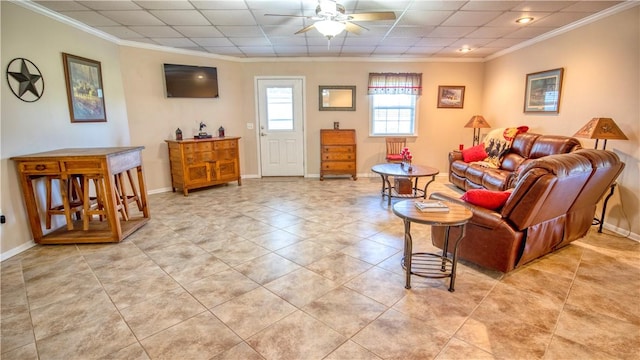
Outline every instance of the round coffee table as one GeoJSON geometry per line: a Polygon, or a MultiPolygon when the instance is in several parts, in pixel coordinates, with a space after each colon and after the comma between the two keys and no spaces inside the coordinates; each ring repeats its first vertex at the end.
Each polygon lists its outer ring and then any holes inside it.
{"type": "Polygon", "coordinates": [[[460,243],[465,234],[465,226],[473,214],[469,209],[461,205],[443,201],[449,208],[449,212],[423,212],[417,209],[415,205],[416,200],[403,200],[393,205],[393,213],[403,219],[404,225],[404,254],[402,265],[406,273],[406,283],[405,288],[410,289],[411,274],[428,278],[450,278],[449,292],[454,291],[457,262],[457,254],[460,243]],[[442,226],[446,227],[442,254],[430,253],[412,253],[412,238],[410,232],[410,227],[412,222],[434,226],[442,226]],[[449,233],[451,227],[461,227],[460,234],[453,244],[453,249],[452,257],[448,257],[449,233]]]}
{"type": "Polygon", "coordinates": [[[400,163],[386,163],[374,165],[370,170],[381,175],[382,181],[382,197],[388,196],[388,206],[391,206],[391,198],[426,198],[428,185],[434,181],[435,181],[435,177],[440,171],[432,167],[417,165],[412,165],[410,172],[407,165],[402,166],[400,163]],[[399,194],[390,183],[389,177],[399,177],[413,179],[412,190],[410,194],[399,194]],[[431,179],[426,184],[423,189],[418,187],[418,181],[420,177],[429,177],[430,175],[431,179]]]}

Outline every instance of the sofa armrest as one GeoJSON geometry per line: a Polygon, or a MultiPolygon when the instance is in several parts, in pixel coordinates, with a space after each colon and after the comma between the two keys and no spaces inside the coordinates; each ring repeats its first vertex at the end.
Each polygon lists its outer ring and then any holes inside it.
{"type": "Polygon", "coordinates": [[[458,150],[454,150],[449,153],[449,163],[451,163],[457,160],[463,160],[462,153],[462,152],[458,150]]]}
{"type": "Polygon", "coordinates": [[[464,206],[473,212],[473,216],[470,221],[476,225],[489,229],[495,229],[503,223],[504,223],[501,214],[495,211],[471,204],[458,198],[441,193],[436,192],[430,195],[430,199],[441,200],[450,202],[464,206]]]}

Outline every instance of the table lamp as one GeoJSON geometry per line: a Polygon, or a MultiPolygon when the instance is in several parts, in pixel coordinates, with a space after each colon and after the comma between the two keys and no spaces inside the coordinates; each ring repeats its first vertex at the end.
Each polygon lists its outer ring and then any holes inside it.
{"type": "Polygon", "coordinates": [[[467,128],[474,128],[473,142],[473,146],[478,145],[480,136],[480,128],[489,128],[491,127],[482,115],[474,115],[466,124],[464,127],[467,128]]]}
{"type": "Polygon", "coordinates": [[[576,137],[592,139],[596,139],[594,149],[598,149],[598,141],[601,139],[605,140],[602,149],[605,150],[608,139],[621,140],[629,140],[623,132],[622,132],[612,118],[593,118],[572,136],[576,137]]]}

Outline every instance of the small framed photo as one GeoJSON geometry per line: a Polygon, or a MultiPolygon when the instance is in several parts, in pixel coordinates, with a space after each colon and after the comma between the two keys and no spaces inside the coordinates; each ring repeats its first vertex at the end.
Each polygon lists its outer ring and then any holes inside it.
{"type": "Polygon", "coordinates": [[[463,109],[464,100],[465,86],[438,86],[438,99],[437,108],[456,108],[463,109]]]}
{"type": "Polygon", "coordinates": [[[524,113],[544,113],[557,114],[559,111],[559,106],[561,94],[561,90],[563,75],[563,68],[556,69],[528,74],[526,76],[526,81],[524,105],[524,113]]]}
{"type": "Polygon", "coordinates": [[[106,113],[102,82],[101,67],[100,62],[64,53],[63,54],[64,71],[71,122],[107,122],[106,113]]]}

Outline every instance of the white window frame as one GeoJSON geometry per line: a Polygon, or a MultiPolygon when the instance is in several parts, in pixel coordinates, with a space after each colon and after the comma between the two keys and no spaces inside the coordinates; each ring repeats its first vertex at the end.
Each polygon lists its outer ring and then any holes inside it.
{"type": "Polygon", "coordinates": [[[382,137],[389,136],[417,136],[418,132],[418,95],[412,95],[404,94],[400,95],[382,94],[371,94],[369,99],[370,109],[369,135],[373,137],[378,136],[382,137]],[[411,119],[411,123],[412,127],[411,131],[407,132],[375,132],[375,128],[374,124],[375,120],[374,118],[376,110],[374,98],[374,97],[378,96],[412,96],[413,98],[412,107],[413,119],[411,119]]]}

